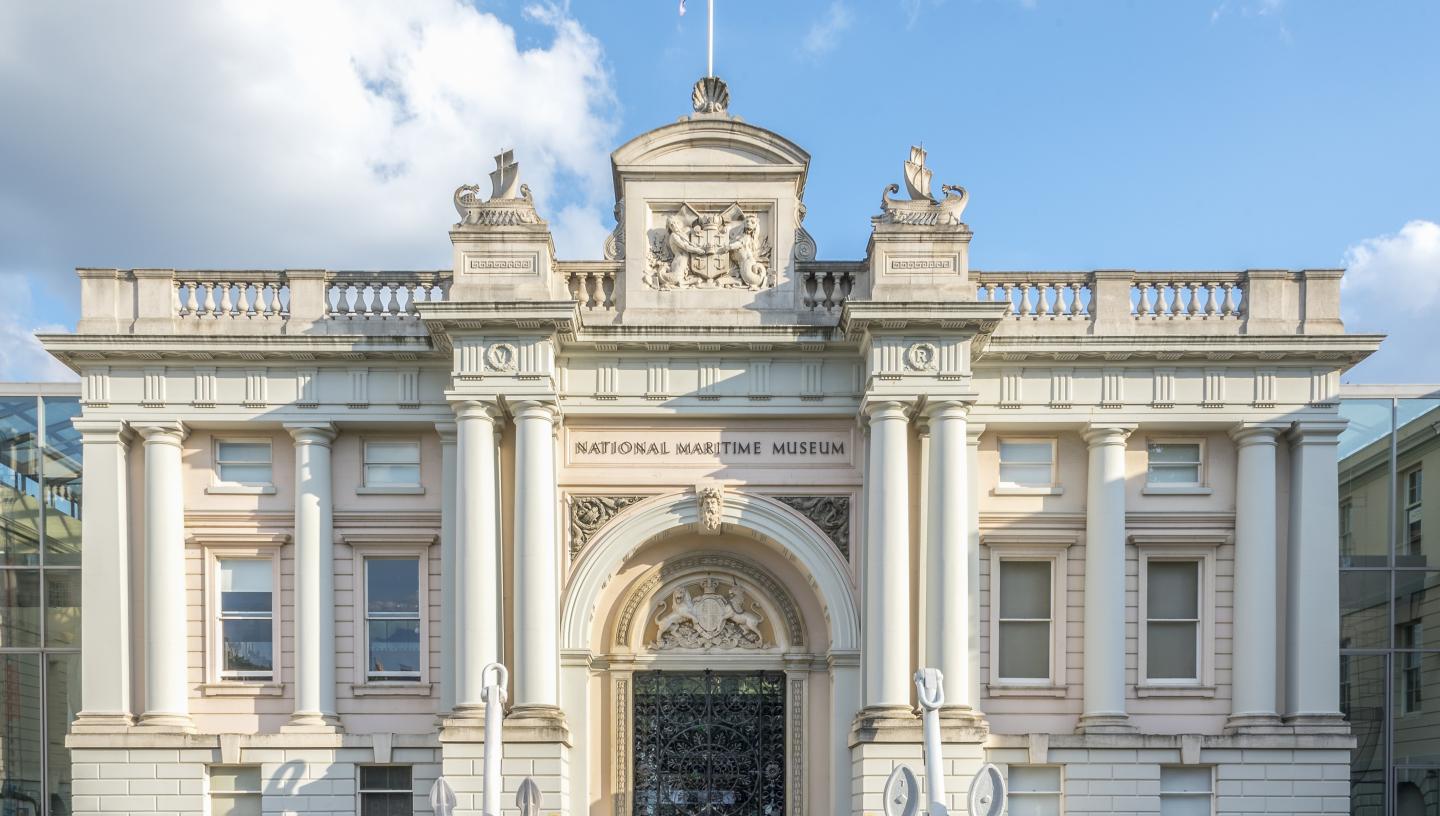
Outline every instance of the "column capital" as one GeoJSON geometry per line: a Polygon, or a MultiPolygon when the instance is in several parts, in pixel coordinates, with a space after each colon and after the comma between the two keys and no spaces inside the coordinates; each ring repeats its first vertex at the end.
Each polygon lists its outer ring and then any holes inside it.
{"type": "Polygon", "coordinates": [[[1293,445],[1305,445],[1309,444],[1332,445],[1338,444],[1338,438],[1348,427],[1348,420],[1340,418],[1321,420],[1302,420],[1294,422],[1285,435],[1293,445]]]}
{"type": "Polygon", "coordinates": [[[170,444],[178,447],[189,434],[189,429],[183,422],[176,420],[169,421],[150,421],[131,424],[131,427],[143,437],[146,444],[170,444]]]}
{"type": "Polygon", "coordinates": [[[1089,424],[1082,433],[1082,437],[1089,447],[1093,447],[1109,445],[1123,445],[1138,426],[1131,424],[1119,424],[1108,423],[1104,424],[1089,424]]]}
{"type": "Polygon", "coordinates": [[[337,430],[333,423],[325,422],[311,422],[309,423],[285,423],[283,427],[290,434],[297,445],[323,445],[328,447],[337,434],[337,430]]]}
{"type": "Polygon", "coordinates": [[[941,418],[950,419],[967,419],[970,406],[967,402],[955,400],[943,399],[929,402],[922,413],[927,418],[932,420],[941,418]]]}
{"type": "Polygon", "coordinates": [[[1285,432],[1287,426],[1282,423],[1243,422],[1233,427],[1227,432],[1231,439],[1240,447],[1259,444],[1274,445],[1280,434],[1285,432]]]}
{"type": "Polygon", "coordinates": [[[83,444],[116,444],[127,445],[134,437],[134,433],[123,420],[113,419],[92,419],[78,418],[71,421],[73,426],[80,433],[83,444]]]}
{"type": "MultiPolygon", "coordinates": [[[[486,400],[463,400],[451,402],[451,408],[457,420],[477,419],[493,423],[501,416],[501,411],[496,403],[486,400]]],[[[441,423],[437,423],[438,430],[441,423]]]]}
{"type": "Polygon", "coordinates": [[[904,402],[893,400],[877,400],[875,401],[867,401],[862,407],[862,412],[867,415],[871,424],[879,420],[897,420],[907,421],[909,417],[909,406],[904,402]]]}
{"type": "Polygon", "coordinates": [[[527,419],[537,419],[542,418],[552,422],[559,418],[559,406],[552,401],[544,400],[526,399],[513,402],[509,405],[514,420],[527,419]]]}

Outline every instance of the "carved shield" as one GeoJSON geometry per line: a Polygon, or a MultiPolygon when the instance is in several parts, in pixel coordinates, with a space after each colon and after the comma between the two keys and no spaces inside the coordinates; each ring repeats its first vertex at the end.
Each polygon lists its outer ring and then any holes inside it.
{"type": "Polygon", "coordinates": [[[728,602],[717,594],[707,594],[696,600],[693,609],[695,625],[706,638],[714,637],[720,633],[733,611],[728,602]]]}

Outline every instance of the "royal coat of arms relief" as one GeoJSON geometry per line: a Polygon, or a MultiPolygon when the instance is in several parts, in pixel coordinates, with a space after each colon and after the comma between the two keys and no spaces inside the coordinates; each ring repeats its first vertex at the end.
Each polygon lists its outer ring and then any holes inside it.
{"type": "Polygon", "coordinates": [[[736,582],[726,586],[713,576],[707,576],[697,585],[675,587],[668,600],[658,603],[654,619],[655,633],[649,647],[658,651],[677,649],[711,650],[720,649],[763,649],[771,645],[762,628],[764,619],[758,606],[746,590],[736,582]]]}
{"type": "Polygon", "coordinates": [[[760,215],[748,213],[737,203],[717,212],[702,212],[688,204],[664,216],[661,224],[648,230],[647,270],[643,279],[648,287],[661,291],[692,288],[724,288],[758,290],[769,288],[775,285],[771,241],[762,228],[760,215]]]}

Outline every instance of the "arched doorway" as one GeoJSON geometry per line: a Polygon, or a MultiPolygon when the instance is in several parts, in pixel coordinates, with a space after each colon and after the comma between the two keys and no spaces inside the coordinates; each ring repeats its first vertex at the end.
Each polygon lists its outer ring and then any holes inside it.
{"type": "Polygon", "coordinates": [[[848,732],[858,705],[858,621],[849,566],[825,535],[780,502],[739,492],[727,495],[709,535],[703,534],[695,494],[671,494],[640,503],[614,518],[581,554],[568,584],[562,624],[567,700],[585,698],[584,728],[571,719],[575,780],[594,814],[688,813],[705,804],[716,814],[798,814],[824,812],[837,795],[848,795],[848,732]]]}

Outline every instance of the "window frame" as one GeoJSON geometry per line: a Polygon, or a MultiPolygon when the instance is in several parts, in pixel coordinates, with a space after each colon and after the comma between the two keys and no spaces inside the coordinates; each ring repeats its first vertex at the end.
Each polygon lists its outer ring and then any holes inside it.
{"type": "Polygon", "coordinates": [[[423,443],[419,436],[393,435],[367,435],[359,439],[360,483],[355,490],[358,495],[425,495],[423,464],[424,460],[423,443]],[[415,445],[416,482],[412,484],[394,485],[370,485],[368,469],[371,464],[397,464],[395,463],[370,463],[368,455],[369,446],[373,443],[406,443],[415,445]]]}
{"type": "Polygon", "coordinates": [[[1423,648],[1423,621],[1416,619],[1397,624],[1395,653],[1397,677],[1399,681],[1397,713],[1401,716],[1424,712],[1423,683],[1423,658],[1427,655],[1423,648]],[[1401,645],[1401,632],[1405,632],[1408,645],[1401,645]]]}
{"type": "Polygon", "coordinates": [[[988,602],[987,606],[989,646],[988,651],[987,693],[991,696],[1044,696],[1063,697],[1067,692],[1067,668],[1066,664],[1067,616],[1068,550],[1078,540],[1072,536],[1051,536],[991,534],[982,536],[982,544],[989,549],[988,602]],[[1000,674],[999,660],[1000,646],[1000,562],[1011,561],[1049,561],[1051,572],[1050,674],[1047,679],[1004,678],[1000,674]]]}
{"type": "Polygon", "coordinates": [[[352,687],[356,694],[412,693],[429,696],[431,688],[430,614],[429,547],[423,544],[352,544],[355,567],[354,614],[357,648],[354,664],[356,668],[352,687]],[[370,644],[368,598],[367,561],[374,559],[392,559],[409,558],[418,560],[418,609],[420,661],[419,677],[415,679],[401,678],[394,679],[372,678],[370,674],[370,644]]]}
{"type": "Polygon", "coordinates": [[[1215,672],[1216,567],[1219,546],[1229,541],[1228,535],[1211,535],[1165,536],[1136,535],[1130,538],[1136,548],[1137,568],[1137,647],[1136,686],[1137,696],[1196,696],[1213,697],[1216,691],[1215,672]],[[1197,592],[1197,678],[1148,678],[1148,581],[1149,563],[1153,561],[1198,561],[1197,574],[1200,585],[1197,592]]]}
{"type": "Polygon", "coordinates": [[[1423,555],[1423,466],[1417,465],[1401,472],[1399,476],[1400,489],[1396,492],[1402,493],[1401,528],[1402,541],[1404,549],[1403,556],[1409,557],[1423,555]]]}
{"type": "Polygon", "coordinates": [[[1209,812],[1213,816],[1216,812],[1216,801],[1217,787],[1215,766],[1195,765],[1182,765],[1162,764],[1160,768],[1160,775],[1158,797],[1160,801],[1160,813],[1164,814],[1164,800],[1168,797],[1172,799],[1177,799],[1206,797],[1210,803],[1209,812]],[[1170,769],[1189,770],[1202,768],[1209,771],[1209,783],[1208,790],[1204,792],[1168,791],[1164,789],[1163,779],[1165,770],[1170,769]]]}
{"type": "Polygon", "coordinates": [[[276,493],[275,478],[275,448],[274,439],[268,436],[216,435],[211,440],[211,483],[206,489],[206,494],[272,495],[276,493]],[[226,480],[222,477],[223,461],[221,457],[222,444],[255,444],[265,443],[269,450],[270,480],[264,483],[238,482],[226,480]]]}
{"type": "Polygon", "coordinates": [[[246,536],[237,541],[221,541],[211,540],[204,542],[204,586],[205,685],[203,691],[206,696],[223,696],[229,694],[279,694],[283,685],[284,655],[282,646],[283,618],[281,547],[288,536],[272,538],[246,536]],[[223,619],[221,615],[220,564],[221,560],[242,560],[269,561],[271,565],[271,618],[273,667],[269,678],[225,677],[223,647],[223,619]]]}
{"type": "Polygon", "coordinates": [[[355,766],[355,813],[359,816],[365,812],[364,803],[366,794],[390,794],[405,793],[410,795],[410,814],[414,816],[415,780],[414,765],[398,763],[366,763],[355,766]],[[404,790],[394,789],[365,788],[363,784],[364,775],[363,770],[367,768],[403,768],[408,771],[410,779],[410,787],[404,790]]]}
{"type": "Polygon", "coordinates": [[[1007,769],[1007,798],[1011,799],[1032,797],[1034,801],[1044,797],[1054,797],[1057,807],[1056,814],[1066,814],[1065,803],[1065,765],[1047,763],[1035,764],[1010,764],[1007,769]],[[1052,791],[1016,791],[1010,783],[1010,775],[1018,768],[1041,770],[1055,770],[1058,781],[1058,787],[1052,791]]]}
{"type": "Polygon", "coordinates": [[[1156,436],[1144,438],[1144,449],[1146,457],[1144,482],[1141,495],[1212,495],[1213,489],[1209,486],[1208,451],[1208,439],[1201,436],[1156,436]],[[1157,483],[1151,481],[1151,447],[1163,445],[1197,445],[1196,481],[1187,483],[1157,483]]]}
{"type": "Polygon", "coordinates": [[[1002,436],[996,440],[996,485],[991,492],[992,496],[1062,495],[1064,490],[1059,481],[1058,438],[1045,436],[1002,436]],[[1004,445],[1009,443],[1026,444],[1047,443],[1050,447],[1050,479],[1047,485],[1024,485],[1004,481],[1003,476],[1004,459],[1003,452],[1004,445]]]}
{"type": "Polygon", "coordinates": [[[223,798],[233,799],[253,796],[260,803],[263,814],[263,802],[265,783],[262,766],[254,764],[216,764],[207,766],[205,776],[207,813],[214,809],[209,807],[217,795],[223,798]],[[236,771],[254,768],[256,772],[258,787],[254,790],[215,791],[212,782],[216,769],[224,771],[236,771]]]}

